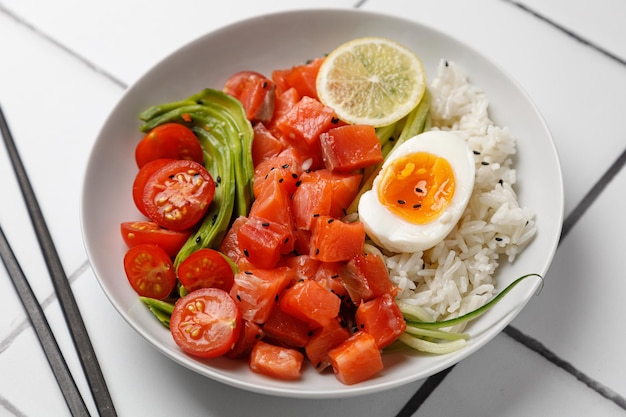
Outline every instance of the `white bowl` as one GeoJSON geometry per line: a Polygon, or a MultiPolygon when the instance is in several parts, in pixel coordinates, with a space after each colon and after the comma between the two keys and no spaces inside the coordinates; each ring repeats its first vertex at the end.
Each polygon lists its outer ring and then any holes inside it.
{"type": "Polygon", "coordinates": [[[252,373],[245,362],[226,359],[198,360],[183,353],[174,342],[168,330],[161,325],[141,302],[125,279],[122,260],[126,249],[119,232],[119,223],[140,218],[131,198],[131,188],[135,173],[134,148],[140,138],[138,114],[152,105],[182,99],[207,87],[221,89],[227,77],[238,70],[251,69],[269,75],[273,69],[290,67],[329,52],[341,43],[360,36],[385,36],[408,46],[422,58],[429,77],[433,77],[439,61],[443,58],[455,61],[486,94],[490,101],[492,117],[498,124],[508,126],[518,139],[518,151],[515,161],[518,177],[517,192],[521,204],[536,211],[537,236],[513,264],[503,264],[496,275],[499,291],[516,278],[529,272],[545,274],[553,257],[560,236],[563,214],[563,190],[560,166],[552,138],[541,116],[527,95],[513,79],[481,54],[443,33],[410,21],[384,15],[354,10],[315,10],[289,12],[267,15],[240,22],[208,34],[182,47],[156,65],[127,90],[106,121],[92,151],[84,183],[82,206],[83,235],[90,262],[104,292],[119,313],[144,338],[166,356],[186,367],[215,380],[250,391],[287,397],[332,398],[360,395],[393,388],[432,375],[449,367],[476,351],[497,335],[521,310],[538,289],[539,280],[528,280],[519,285],[498,304],[468,328],[471,338],[467,346],[458,352],[439,356],[407,351],[383,354],[385,369],[373,379],[351,386],[342,385],[332,374],[319,374],[310,366],[305,369],[302,379],[296,382],[274,380],[252,373]]]}

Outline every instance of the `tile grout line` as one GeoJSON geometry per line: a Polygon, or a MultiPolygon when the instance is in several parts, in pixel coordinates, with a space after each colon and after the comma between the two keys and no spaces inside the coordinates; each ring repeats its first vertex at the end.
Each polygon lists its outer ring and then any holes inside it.
{"type": "Polygon", "coordinates": [[[538,354],[553,364],[571,375],[591,389],[617,405],[626,411],[626,398],[577,369],[575,366],[561,358],[536,339],[529,336],[523,333],[513,326],[510,325],[505,328],[503,332],[517,342],[538,354]]]}
{"type": "Polygon", "coordinates": [[[27,28],[42,38],[64,51],[85,65],[93,71],[103,76],[107,79],[123,89],[128,87],[125,83],[110,73],[106,71],[87,59],[61,43],[49,35],[43,32],[8,9],[0,3],[0,12],[12,19],[19,24],[27,28]]]}
{"type": "Polygon", "coordinates": [[[0,412],[3,408],[4,409],[9,412],[15,417],[27,417],[27,415],[26,415],[17,408],[8,400],[1,395],[0,396],[0,412]]]}
{"type": "MultiPolygon", "coordinates": [[[[25,330],[31,327],[27,318],[25,316],[19,323],[4,339],[0,340],[0,354],[10,347],[14,340],[25,330]]],[[[89,269],[89,263],[86,259],[68,278],[70,284],[74,283],[85,271],[89,269]]],[[[41,302],[41,305],[44,310],[56,300],[56,296],[53,292],[41,302]]]]}
{"type": "MultiPolygon", "coordinates": [[[[507,326],[503,331],[508,335],[521,344],[547,359],[555,365],[569,373],[590,388],[622,408],[626,409],[626,399],[613,391],[587,376],[568,363],[549,351],[537,341],[511,326],[507,326]]],[[[590,190],[564,221],[558,247],[578,221],[616,175],[626,164],[626,148],[622,153],[590,190]]],[[[456,365],[428,378],[402,408],[396,417],[406,417],[414,415],[456,365]]],[[[513,0],[501,0],[515,6],[559,30],[581,43],[612,59],[625,66],[626,61],[598,46],[560,25],[541,15],[537,12],[513,0]]]]}
{"type": "Polygon", "coordinates": [[[541,14],[529,7],[515,0],[501,0],[511,4],[552,26],[556,29],[576,40],[582,44],[591,48],[622,65],[626,65],[626,60],[622,58],[602,47],[584,38],[573,31],[541,14]]]}
{"type": "MultiPolygon", "coordinates": [[[[511,325],[503,330],[508,336],[532,350],[575,377],[589,387],[622,408],[626,409],[626,399],[582,373],[570,364],[557,356],[536,340],[522,333],[511,325]]],[[[621,155],[565,220],[561,237],[561,242],[607,185],[626,163],[626,149],[621,155]]],[[[39,30],[16,15],[0,4],[0,11],[18,23],[23,25],[80,61],[92,70],[102,75],[120,87],[126,89],[128,85],[88,60],[39,30]]],[[[415,394],[408,401],[396,417],[405,417],[413,415],[452,370],[457,365],[454,365],[426,379],[415,394]]],[[[606,50],[581,37],[575,33],[522,4],[512,0],[501,0],[511,4],[547,23],[583,44],[590,47],[621,64],[626,65],[626,61],[606,50]]],[[[25,319],[9,336],[0,342],[0,353],[5,350],[18,335],[29,326],[25,319]]],[[[89,266],[89,262],[85,261],[70,277],[70,282],[74,282],[89,266]]],[[[0,396],[0,405],[8,407],[15,412],[19,412],[13,406],[0,396]]],[[[56,297],[52,294],[43,301],[42,306],[46,307],[52,303],[56,297]]],[[[352,7],[359,8],[368,0],[360,0],[352,7]]]]}

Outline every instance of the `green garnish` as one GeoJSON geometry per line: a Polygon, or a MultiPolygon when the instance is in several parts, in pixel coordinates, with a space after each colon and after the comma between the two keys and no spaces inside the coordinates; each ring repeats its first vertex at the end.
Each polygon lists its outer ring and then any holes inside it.
{"type": "Polygon", "coordinates": [[[487,303],[479,308],[456,318],[439,321],[432,320],[427,312],[420,307],[406,303],[400,300],[395,300],[404,316],[407,326],[405,333],[400,336],[399,340],[408,346],[424,352],[440,354],[454,351],[464,347],[469,335],[465,333],[459,333],[444,331],[438,329],[460,325],[474,319],[483,314],[500,301],[509,292],[522,281],[529,277],[533,276],[543,279],[539,274],[531,273],[522,276],[514,281],[494,297],[487,303]],[[449,340],[452,342],[440,342],[437,340],[449,340]]]}

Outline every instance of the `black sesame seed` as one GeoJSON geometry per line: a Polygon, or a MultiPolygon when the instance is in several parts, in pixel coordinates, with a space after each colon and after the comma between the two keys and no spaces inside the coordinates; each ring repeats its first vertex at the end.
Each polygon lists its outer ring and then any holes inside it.
{"type": "Polygon", "coordinates": [[[253,275],[253,273],[254,272],[250,271],[247,270],[243,272],[248,275],[253,275]]]}
{"type": "Polygon", "coordinates": [[[203,105],[204,103],[205,102],[201,99],[197,99],[199,100],[196,100],[196,103],[199,105],[203,105]]]}
{"type": "Polygon", "coordinates": [[[173,175],[169,175],[169,178],[172,179],[176,176],[172,174],[173,175]]]}
{"type": "Polygon", "coordinates": [[[495,240],[499,242],[503,240],[502,238],[498,237],[496,237],[495,240]]]}
{"type": "Polygon", "coordinates": [[[406,203],[405,200],[403,200],[399,199],[398,201],[397,199],[397,203],[401,205],[405,204],[406,203]]]}
{"type": "Polygon", "coordinates": [[[489,165],[489,162],[485,161],[483,161],[482,160],[481,165],[485,166],[489,165]]]}
{"type": "Polygon", "coordinates": [[[297,179],[298,177],[298,175],[294,173],[292,173],[292,178],[297,179]]]}
{"type": "Polygon", "coordinates": [[[302,181],[301,182],[300,180],[296,182],[295,185],[297,187],[299,187],[301,185],[302,181]]]}
{"type": "Polygon", "coordinates": [[[262,225],[264,227],[269,227],[270,225],[270,223],[268,222],[263,222],[262,225]]]}
{"type": "Polygon", "coordinates": [[[418,193],[422,193],[423,191],[421,188],[417,187],[416,186],[415,191],[418,193]]]}
{"type": "Polygon", "coordinates": [[[285,169],[289,168],[289,164],[285,164],[281,167],[284,169],[285,169]]]}
{"type": "Polygon", "coordinates": [[[244,249],[243,252],[246,257],[249,257],[249,253],[247,249],[244,249]]]}
{"type": "Polygon", "coordinates": [[[268,84],[265,80],[262,84],[262,88],[265,89],[267,88],[268,84]]]}
{"type": "Polygon", "coordinates": [[[311,216],[315,217],[319,217],[321,215],[318,213],[316,213],[311,216]]]}
{"type": "Polygon", "coordinates": [[[215,224],[217,220],[218,215],[216,214],[214,214],[211,220],[211,224],[214,225],[215,225],[215,224]]]}
{"type": "Polygon", "coordinates": [[[335,220],[332,218],[328,220],[327,223],[329,224],[333,222],[335,220]]]}
{"type": "Polygon", "coordinates": [[[336,275],[332,275],[331,278],[339,278],[340,275],[338,274],[334,274],[336,275]]]}
{"type": "Polygon", "coordinates": [[[284,180],[284,178],[280,178],[279,181],[279,183],[282,183],[284,180]]]}
{"type": "Polygon", "coordinates": [[[421,207],[421,204],[414,204],[412,207],[415,209],[417,209],[421,207]]]}
{"type": "Polygon", "coordinates": [[[238,301],[241,301],[241,298],[239,294],[237,294],[236,297],[238,301]]]}
{"type": "Polygon", "coordinates": [[[315,250],[315,255],[319,255],[320,250],[321,249],[317,248],[315,250]]]}
{"type": "Polygon", "coordinates": [[[480,155],[481,153],[479,151],[475,150],[473,150],[473,154],[476,155],[480,155]]]}
{"type": "Polygon", "coordinates": [[[201,236],[197,236],[195,240],[196,243],[200,243],[201,241],[201,236]]]}
{"type": "Polygon", "coordinates": [[[501,179],[497,182],[501,185],[503,185],[503,180],[501,179]]]}
{"type": "Polygon", "coordinates": [[[286,238],[285,238],[283,243],[286,244],[288,243],[289,239],[289,237],[288,237],[286,238]]]}
{"type": "Polygon", "coordinates": [[[218,184],[221,183],[221,176],[218,175],[216,178],[216,181],[218,184]]]}
{"type": "Polygon", "coordinates": [[[277,302],[278,302],[279,298],[278,294],[276,294],[275,297],[274,301],[277,302]]]}
{"type": "Polygon", "coordinates": [[[339,119],[337,117],[333,117],[331,120],[331,123],[335,124],[339,123],[339,119]]]}

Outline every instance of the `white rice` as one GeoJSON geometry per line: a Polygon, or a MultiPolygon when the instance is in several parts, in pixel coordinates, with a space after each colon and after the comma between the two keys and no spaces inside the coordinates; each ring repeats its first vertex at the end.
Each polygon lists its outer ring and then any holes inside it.
{"type": "Polygon", "coordinates": [[[488,115],[488,101],[483,92],[469,82],[467,77],[459,67],[450,61],[441,61],[437,75],[429,85],[432,96],[431,116],[433,130],[453,130],[466,140],[475,154],[476,170],[475,186],[469,203],[460,221],[446,239],[427,251],[422,252],[397,254],[386,258],[392,281],[400,288],[398,298],[408,303],[419,305],[429,313],[435,321],[460,316],[482,306],[494,295],[495,289],[494,273],[501,261],[512,262],[533,237],[536,231],[533,211],[519,206],[513,187],[516,181],[516,173],[510,157],[516,153],[515,139],[507,128],[495,125],[488,115]]]}

